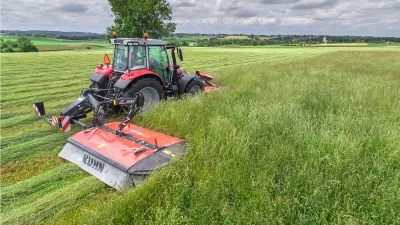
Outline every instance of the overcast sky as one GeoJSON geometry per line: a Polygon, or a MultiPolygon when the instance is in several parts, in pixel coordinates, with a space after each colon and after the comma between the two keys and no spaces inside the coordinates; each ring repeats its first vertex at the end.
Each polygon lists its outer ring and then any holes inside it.
{"type": "MultiPolygon", "coordinates": [[[[173,18],[177,25],[176,32],[197,33],[219,33],[274,34],[313,34],[348,35],[400,36],[400,0],[252,0],[169,0],[173,10],[173,18]]],[[[16,30],[45,30],[78,31],[104,33],[107,26],[111,25],[113,20],[112,13],[107,0],[1,0],[1,29],[16,30]]]]}

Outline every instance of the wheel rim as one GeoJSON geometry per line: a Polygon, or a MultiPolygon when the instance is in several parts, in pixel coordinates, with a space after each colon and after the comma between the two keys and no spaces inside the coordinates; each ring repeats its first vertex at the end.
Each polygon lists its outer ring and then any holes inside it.
{"type": "Polygon", "coordinates": [[[142,108],[142,113],[146,112],[147,110],[156,105],[157,105],[160,100],[160,97],[158,93],[155,89],[150,87],[146,87],[139,91],[143,94],[144,98],[144,104],[142,108]]]}
{"type": "Polygon", "coordinates": [[[193,85],[195,86],[192,86],[189,92],[189,93],[193,94],[197,94],[197,93],[201,92],[201,87],[197,85],[193,85]]]}

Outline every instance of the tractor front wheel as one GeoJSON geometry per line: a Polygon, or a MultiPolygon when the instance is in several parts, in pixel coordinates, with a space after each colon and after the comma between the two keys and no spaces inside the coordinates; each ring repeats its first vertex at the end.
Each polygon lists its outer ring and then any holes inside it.
{"type": "Polygon", "coordinates": [[[142,78],[135,82],[129,86],[127,88],[123,93],[123,97],[126,98],[132,98],[137,92],[141,92],[143,94],[144,98],[144,104],[142,108],[141,113],[142,115],[151,108],[155,106],[163,99],[164,95],[164,89],[162,85],[157,80],[150,78],[142,78]]]}
{"type": "Polygon", "coordinates": [[[195,95],[203,91],[204,91],[204,87],[202,83],[202,82],[198,81],[200,80],[195,79],[191,81],[187,86],[185,90],[185,94],[195,95]]]}
{"type": "MultiPolygon", "coordinates": [[[[90,89],[102,89],[102,88],[98,83],[94,82],[90,85],[90,89]]],[[[101,96],[106,97],[106,91],[100,91],[96,92],[96,94],[101,96]]],[[[97,100],[101,101],[103,99],[96,97],[97,100]]]]}

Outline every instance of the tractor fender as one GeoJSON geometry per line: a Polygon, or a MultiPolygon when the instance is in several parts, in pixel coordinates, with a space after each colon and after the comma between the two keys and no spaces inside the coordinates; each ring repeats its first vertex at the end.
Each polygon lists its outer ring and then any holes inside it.
{"type": "Polygon", "coordinates": [[[119,89],[123,90],[134,80],[124,80],[120,78],[114,85],[113,87],[119,88],[119,89]]]}
{"type": "Polygon", "coordinates": [[[107,82],[108,84],[109,78],[107,75],[103,74],[99,74],[95,72],[93,73],[92,73],[89,79],[90,80],[101,85],[102,86],[106,86],[107,82]]]}
{"type": "Polygon", "coordinates": [[[155,79],[159,81],[163,86],[165,89],[165,84],[164,82],[159,75],[151,73],[152,74],[140,74],[139,76],[135,76],[132,78],[128,79],[127,80],[125,76],[124,78],[125,73],[114,85],[114,87],[118,88],[122,90],[125,90],[130,84],[135,82],[139,79],[146,77],[154,78],[155,79]]]}
{"type": "Polygon", "coordinates": [[[196,76],[192,75],[184,75],[178,82],[178,91],[179,95],[184,94],[186,88],[189,83],[193,80],[197,78],[196,76]]]}

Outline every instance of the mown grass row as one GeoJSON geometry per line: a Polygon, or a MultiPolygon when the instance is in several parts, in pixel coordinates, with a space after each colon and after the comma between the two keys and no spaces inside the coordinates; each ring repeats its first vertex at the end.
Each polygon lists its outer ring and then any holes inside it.
{"type": "MultiPolygon", "coordinates": [[[[104,193],[104,199],[115,194],[113,190],[91,178],[86,174],[73,169],[72,164],[67,164],[56,156],[64,144],[66,139],[70,134],[58,133],[52,128],[35,117],[32,110],[32,102],[45,101],[46,110],[48,115],[56,115],[67,105],[79,96],[80,89],[89,86],[88,77],[96,65],[101,62],[103,51],[94,51],[90,52],[68,52],[5,54],[1,56],[2,64],[1,71],[2,117],[1,121],[2,133],[1,169],[2,173],[1,182],[3,197],[1,212],[4,223],[36,223],[56,213],[72,210],[89,200],[88,194],[104,193]],[[72,198],[67,197],[72,193],[77,196],[72,198]],[[86,182],[92,183],[86,189],[86,182]],[[84,178],[85,182],[79,180],[84,178]]],[[[240,55],[235,51],[231,52],[221,49],[210,49],[206,50],[193,48],[185,51],[185,61],[181,63],[182,67],[192,72],[198,68],[214,73],[219,80],[220,69],[226,67],[242,67],[251,64],[281,61],[322,53],[314,51],[300,51],[284,52],[254,49],[242,50],[240,55]]],[[[74,128],[72,133],[81,129],[74,128]]],[[[151,122],[145,125],[151,128],[151,122]]],[[[173,130],[166,129],[167,134],[173,130]]]]}

